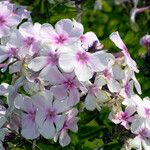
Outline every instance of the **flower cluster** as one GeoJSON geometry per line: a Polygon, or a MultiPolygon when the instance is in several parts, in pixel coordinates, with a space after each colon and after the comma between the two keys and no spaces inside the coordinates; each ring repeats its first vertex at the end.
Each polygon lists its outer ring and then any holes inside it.
{"type": "Polygon", "coordinates": [[[43,24],[33,23],[30,18],[29,12],[22,7],[17,6],[8,2],[0,2],[0,36],[1,40],[0,51],[0,67],[3,72],[8,70],[12,77],[12,84],[2,83],[0,86],[0,93],[1,97],[6,99],[7,104],[4,105],[4,101],[0,100],[0,141],[1,147],[6,134],[11,132],[20,133],[24,138],[33,140],[41,136],[47,139],[52,139],[59,142],[61,146],[65,146],[69,144],[71,140],[67,131],[77,132],[78,128],[77,124],[78,120],[78,110],[76,106],[82,101],[86,110],[92,111],[96,109],[100,111],[102,107],[106,106],[110,108],[110,113],[109,118],[112,122],[123,125],[126,129],[130,129],[132,133],[136,135],[130,144],[134,147],[149,149],[150,131],[150,101],[148,97],[141,100],[137,93],[141,94],[141,87],[135,76],[139,71],[134,60],[131,57],[127,48],[123,42],[118,32],[115,32],[110,35],[110,38],[121,51],[113,55],[105,50],[95,34],[91,32],[84,33],[83,25],[73,20],[67,19],[63,19],[57,22],[54,27],[48,23],[43,24]],[[21,23],[25,17],[28,21],[21,23]]]}

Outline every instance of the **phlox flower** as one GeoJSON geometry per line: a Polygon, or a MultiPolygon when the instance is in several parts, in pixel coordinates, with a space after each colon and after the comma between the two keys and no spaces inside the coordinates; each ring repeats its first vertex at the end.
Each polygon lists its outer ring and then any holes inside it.
{"type": "Polygon", "coordinates": [[[54,96],[55,97],[59,100],[67,99],[67,102],[69,106],[73,106],[77,104],[79,102],[80,98],[79,89],[81,85],[82,87],[82,85],[77,79],[74,74],[75,73],[64,73],[62,74],[58,69],[54,69],[56,70],[53,70],[53,72],[49,72],[47,79],[50,83],[50,84],[54,85],[50,89],[54,96]]]}
{"type": "Polygon", "coordinates": [[[8,6],[10,5],[7,6],[6,4],[2,3],[0,3],[0,38],[4,37],[2,36],[7,36],[9,34],[10,30],[10,29],[12,26],[16,26],[21,22],[21,18],[17,15],[14,15],[13,12],[13,7],[8,6]]]}
{"type": "Polygon", "coordinates": [[[104,102],[108,100],[109,100],[109,96],[108,95],[105,91],[101,90],[102,86],[102,84],[101,86],[102,82],[97,82],[97,80],[95,80],[94,84],[90,83],[90,81],[87,85],[86,83],[86,87],[88,91],[87,90],[87,95],[85,99],[85,107],[87,110],[94,111],[92,110],[96,109],[100,110],[101,108],[101,106],[103,103],[104,102]]]}
{"type": "Polygon", "coordinates": [[[135,7],[132,9],[130,13],[131,17],[130,18],[133,23],[135,23],[136,15],[150,9],[150,7],[148,5],[147,7],[143,7],[139,8],[135,7]]]}
{"type": "Polygon", "coordinates": [[[105,85],[107,85],[109,90],[112,92],[119,92],[121,89],[121,85],[119,81],[124,78],[125,74],[124,76],[124,72],[119,65],[115,64],[111,65],[113,66],[110,66],[100,73],[99,72],[99,77],[100,77],[104,78],[105,82],[105,85]]]}
{"type": "Polygon", "coordinates": [[[121,49],[123,54],[124,54],[126,64],[134,71],[138,73],[139,71],[137,68],[136,62],[132,59],[126,46],[122,40],[118,32],[118,31],[114,32],[109,36],[109,37],[119,49],[121,49]]]}
{"type": "Polygon", "coordinates": [[[92,54],[90,53],[85,51],[82,47],[78,45],[79,46],[72,46],[63,48],[64,52],[60,54],[59,63],[61,69],[66,72],[70,72],[74,71],[79,81],[88,81],[93,76],[94,72],[98,72],[102,71],[107,68],[110,64],[112,64],[114,60],[112,55],[107,53],[103,51],[97,52],[92,54]]]}
{"type": "Polygon", "coordinates": [[[22,53],[28,54],[32,56],[37,53],[39,52],[39,46],[40,42],[39,44],[40,37],[39,32],[40,34],[41,25],[38,23],[33,24],[30,22],[26,22],[22,24],[19,27],[19,31],[21,35],[22,39],[22,44],[23,42],[21,54],[22,53]]]}
{"type": "Polygon", "coordinates": [[[53,72],[53,69],[56,69],[58,64],[59,54],[59,52],[55,51],[55,49],[53,47],[49,46],[44,46],[42,50],[40,52],[40,56],[34,58],[29,62],[28,67],[32,70],[36,72],[39,71],[41,71],[40,76],[45,79],[46,79],[50,72],[53,72]]]}
{"type": "Polygon", "coordinates": [[[141,94],[141,87],[139,83],[136,78],[134,73],[133,70],[129,69],[131,68],[126,68],[125,71],[125,77],[126,78],[122,79],[123,87],[120,92],[120,96],[121,95],[125,98],[129,98],[134,95],[134,89],[133,91],[134,87],[134,85],[136,89],[139,94],[141,94]]]}
{"type": "Polygon", "coordinates": [[[150,131],[145,125],[145,123],[142,118],[137,118],[131,125],[131,132],[135,134],[136,136],[130,143],[130,144],[132,148],[136,148],[138,150],[143,150],[141,149],[148,150],[150,149],[150,131]]]}
{"type": "Polygon", "coordinates": [[[131,123],[134,119],[135,117],[133,115],[136,111],[136,106],[130,106],[126,107],[126,108],[124,112],[122,111],[116,112],[118,113],[114,115],[112,112],[109,114],[109,119],[116,124],[120,124],[119,123],[125,127],[127,129],[129,129],[130,125],[128,124],[131,123]]]}
{"type": "Polygon", "coordinates": [[[22,136],[26,138],[27,139],[34,139],[38,137],[40,135],[38,130],[38,126],[36,122],[35,123],[35,118],[37,109],[33,103],[32,99],[29,97],[24,96],[20,95],[18,95],[15,99],[14,104],[16,108],[22,111],[21,114],[21,132],[22,136]]]}
{"type": "Polygon", "coordinates": [[[77,124],[78,118],[77,116],[76,118],[76,116],[78,112],[79,111],[75,108],[72,108],[72,109],[66,112],[65,121],[62,129],[57,133],[56,134],[54,138],[54,142],[55,140],[56,142],[59,137],[59,142],[62,147],[63,145],[63,147],[68,145],[71,141],[71,140],[68,134],[68,130],[70,130],[74,132],[77,132],[78,128],[77,124]]]}
{"type": "Polygon", "coordinates": [[[78,24],[75,20],[73,21],[72,21],[68,19],[63,19],[59,21],[55,24],[55,29],[51,26],[53,25],[47,24],[43,24],[41,28],[41,36],[44,40],[43,41],[47,43],[51,43],[54,47],[59,48],[61,46],[63,46],[73,44],[73,43],[78,41],[83,32],[83,30],[82,26],[78,24]]]}
{"type": "Polygon", "coordinates": [[[99,45],[100,45],[100,43],[97,37],[94,32],[88,32],[80,36],[80,39],[82,47],[86,50],[88,50],[88,48],[91,48],[94,44],[99,45]]]}
{"type": "Polygon", "coordinates": [[[65,115],[61,113],[66,111],[70,108],[67,105],[67,101],[64,101],[54,100],[52,93],[48,90],[45,91],[39,92],[36,95],[32,96],[33,102],[34,100],[34,104],[37,106],[38,110],[35,117],[35,120],[38,125],[39,128],[38,129],[40,133],[44,138],[49,139],[53,138],[57,131],[59,131],[63,126],[65,119],[65,115]]]}
{"type": "Polygon", "coordinates": [[[149,97],[146,97],[143,99],[144,100],[140,102],[137,106],[137,111],[140,117],[141,116],[143,118],[145,118],[146,126],[146,127],[150,129],[150,98],[149,97]]]}

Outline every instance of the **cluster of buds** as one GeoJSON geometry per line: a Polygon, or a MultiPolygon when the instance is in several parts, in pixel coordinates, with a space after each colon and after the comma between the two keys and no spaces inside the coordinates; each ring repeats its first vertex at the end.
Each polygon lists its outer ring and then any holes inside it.
{"type": "Polygon", "coordinates": [[[13,13],[17,6],[8,2],[0,2],[0,36],[1,40],[0,51],[0,67],[3,72],[8,71],[12,76],[12,84],[2,83],[0,86],[0,94],[2,99],[0,102],[0,148],[4,149],[2,144],[7,134],[11,132],[21,134],[24,138],[32,140],[41,137],[59,142],[61,146],[65,146],[69,144],[71,139],[67,131],[78,132],[78,110],[76,106],[82,101],[84,105],[84,109],[91,111],[96,110],[101,111],[101,108],[106,106],[110,108],[110,113],[109,118],[112,122],[123,125],[127,129],[137,136],[131,141],[131,146],[134,147],[149,149],[150,131],[150,99],[147,97],[142,101],[136,93],[141,94],[141,87],[135,76],[139,71],[134,60],[131,57],[118,32],[115,32],[110,35],[110,38],[121,51],[116,55],[109,53],[105,50],[95,34],[91,32],[84,33],[84,29],[82,24],[70,19],[63,19],[57,22],[54,27],[48,23],[43,24],[33,23],[30,18],[29,12],[22,7],[19,7],[19,13],[13,13]],[[21,23],[24,18],[28,13],[26,22],[21,23]],[[124,106],[127,109],[123,110],[124,106]]]}

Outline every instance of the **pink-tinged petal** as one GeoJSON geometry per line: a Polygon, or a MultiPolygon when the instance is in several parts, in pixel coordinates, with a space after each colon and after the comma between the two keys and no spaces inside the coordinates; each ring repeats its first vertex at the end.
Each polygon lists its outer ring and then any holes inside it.
{"type": "Polygon", "coordinates": [[[36,113],[35,120],[36,124],[40,127],[42,127],[43,124],[46,119],[46,112],[44,110],[46,109],[40,109],[42,108],[38,109],[36,113]]]}
{"type": "Polygon", "coordinates": [[[94,32],[88,32],[83,35],[81,35],[80,39],[83,45],[81,46],[86,49],[87,49],[92,46],[93,46],[94,42],[96,42],[96,40],[99,44],[99,41],[97,37],[94,32]]]}
{"type": "Polygon", "coordinates": [[[139,71],[138,70],[135,62],[131,57],[126,46],[122,40],[118,32],[118,31],[114,32],[109,36],[109,37],[119,49],[121,49],[125,57],[125,60],[128,66],[134,70],[134,71],[138,73],[139,71]]]}
{"type": "Polygon", "coordinates": [[[28,97],[24,97],[21,95],[19,95],[15,98],[14,103],[15,107],[18,109],[24,110],[26,112],[33,109],[33,105],[31,99],[28,97]]]}
{"type": "Polygon", "coordinates": [[[130,116],[133,115],[136,111],[137,110],[136,106],[128,106],[125,110],[125,111],[129,117],[130,116]]]}
{"type": "Polygon", "coordinates": [[[142,145],[144,150],[149,150],[150,148],[150,143],[149,139],[146,139],[142,140],[142,145]]]}
{"type": "Polygon", "coordinates": [[[57,34],[54,29],[53,26],[47,23],[46,23],[42,25],[41,28],[40,34],[42,38],[43,36],[44,40],[47,40],[48,42],[52,42],[51,41],[56,35],[57,37],[57,34]]]}
{"type": "Polygon", "coordinates": [[[21,33],[27,36],[33,36],[34,34],[33,24],[30,22],[24,22],[24,23],[20,25],[19,29],[21,33]]]}
{"type": "Polygon", "coordinates": [[[147,119],[146,122],[146,126],[150,131],[150,119],[147,119]]]}
{"type": "Polygon", "coordinates": [[[27,115],[23,115],[22,118],[22,128],[21,132],[22,136],[26,138],[27,139],[34,139],[38,137],[39,135],[38,128],[34,121],[33,121],[30,119],[29,119],[27,115]]]}
{"type": "Polygon", "coordinates": [[[57,132],[61,130],[63,128],[65,120],[65,115],[57,115],[55,121],[56,128],[57,132]]]}
{"type": "Polygon", "coordinates": [[[5,46],[1,45],[0,48],[0,55],[2,55],[7,54],[9,50],[8,50],[7,46],[5,46]]]}
{"type": "Polygon", "coordinates": [[[98,72],[101,71],[102,71],[108,68],[109,67],[111,67],[114,63],[115,58],[114,57],[112,54],[107,53],[103,51],[99,51],[101,52],[96,52],[91,55],[90,64],[91,68],[93,68],[93,70],[98,72]]]}
{"type": "Polygon", "coordinates": [[[112,79],[112,80],[109,81],[107,85],[110,91],[113,92],[119,92],[121,90],[121,86],[118,81],[112,79]]]}
{"type": "Polygon", "coordinates": [[[67,111],[69,108],[69,106],[67,104],[67,100],[59,101],[60,100],[55,100],[53,103],[53,108],[56,109],[56,112],[59,113],[67,111]]]}
{"type": "Polygon", "coordinates": [[[145,127],[145,124],[144,119],[139,117],[140,118],[138,118],[132,122],[131,127],[131,132],[138,135],[140,131],[140,129],[141,129],[145,127]]]}
{"type": "Polygon", "coordinates": [[[92,78],[93,74],[93,73],[92,69],[85,64],[81,65],[82,64],[78,64],[75,69],[76,70],[74,70],[77,77],[79,81],[87,81],[92,78]]]}
{"type": "Polygon", "coordinates": [[[10,9],[8,9],[8,7],[4,5],[0,4],[0,16],[2,16],[6,18],[12,13],[12,10],[10,9]]]}
{"type": "Polygon", "coordinates": [[[53,122],[51,122],[51,121],[47,119],[43,124],[43,125],[39,127],[39,131],[42,136],[47,139],[52,139],[54,137],[56,130],[55,132],[55,128],[53,122]]]}
{"type": "Polygon", "coordinates": [[[52,86],[50,90],[56,99],[61,100],[65,99],[66,97],[67,99],[68,92],[67,94],[67,90],[64,85],[55,85],[57,86],[52,86]]]}
{"type": "Polygon", "coordinates": [[[139,150],[142,150],[141,140],[137,135],[130,143],[131,147],[139,150]]]}
{"type": "Polygon", "coordinates": [[[79,92],[77,88],[72,88],[71,90],[70,88],[68,100],[68,104],[69,106],[73,106],[77,104],[79,102],[80,98],[79,92]]]}
{"type": "Polygon", "coordinates": [[[71,53],[63,53],[60,55],[59,62],[60,69],[61,67],[63,71],[64,70],[66,72],[72,72],[74,68],[74,62],[75,58],[74,54],[70,52],[71,53]]]}
{"type": "Polygon", "coordinates": [[[128,130],[130,127],[127,121],[122,121],[121,124],[123,126],[128,130]]]}
{"type": "MultiPolygon", "coordinates": [[[[118,116],[118,114],[115,115],[111,112],[108,117],[109,119],[110,120],[116,124],[119,124],[121,121],[118,116]]],[[[120,113],[120,112],[119,111],[119,113],[120,113]]]]}
{"type": "Polygon", "coordinates": [[[0,38],[4,37],[2,36],[7,36],[10,32],[9,33],[10,29],[10,28],[6,26],[1,26],[0,29],[0,38]]]}
{"type": "Polygon", "coordinates": [[[31,70],[35,71],[39,71],[46,66],[47,62],[46,57],[44,56],[40,56],[42,57],[37,57],[30,61],[28,66],[31,70]]]}
{"type": "Polygon", "coordinates": [[[140,71],[137,69],[137,65],[135,61],[133,60],[128,52],[124,51],[123,52],[123,53],[125,57],[125,61],[128,66],[134,71],[137,73],[140,71]]]}
{"type": "Polygon", "coordinates": [[[21,21],[21,18],[18,16],[11,16],[7,18],[7,20],[6,24],[9,26],[15,26],[13,25],[17,26],[21,21]]]}
{"type": "Polygon", "coordinates": [[[18,47],[18,48],[22,46],[23,44],[23,37],[20,32],[16,29],[16,30],[13,31],[10,36],[9,43],[11,45],[13,46],[11,47],[18,47]]]}
{"type": "Polygon", "coordinates": [[[74,132],[77,132],[78,130],[78,124],[77,126],[78,119],[79,118],[75,117],[73,118],[69,121],[70,123],[69,129],[74,132]]]}
{"type": "Polygon", "coordinates": [[[59,84],[63,83],[64,79],[64,78],[62,74],[55,65],[54,67],[53,65],[53,67],[49,65],[47,65],[41,72],[39,76],[45,80],[50,82],[50,84],[54,85],[55,84],[59,84]]]}
{"type": "MultiPolygon", "coordinates": [[[[80,35],[82,35],[84,31],[84,28],[82,24],[73,19],[73,26],[77,29],[75,31],[78,30],[78,32],[80,32],[80,35]]],[[[79,34],[79,33],[78,34],[79,34]]]]}
{"type": "Polygon", "coordinates": [[[67,119],[69,120],[69,119],[74,117],[78,114],[78,110],[79,109],[73,108],[66,112],[67,115],[67,119]]]}
{"type": "Polygon", "coordinates": [[[40,92],[39,92],[31,97],[31,98],[33,101],[35,106],[39,108],[40,109],[44,109],[50,107],[52,107],[53,96],[52,93],[48,90],[40,92]]]}
{"type": "Polygon", "coordinates": [[[85,99],[85,106],[87,110],[93,111],[96,107],[96,97],[94,95],[88,94],[85,99]]]}
{"type": "Polygon", "coordinates": [[[63,19],[59,21],[58,21],[55,26],[55,28],[57,32],[57,33],[61,33],[65,31],[65,32],[69,33],[72,29],[73,28],[73,24],[71,20],[69,19],[63,19]]]}
{"type": "Polygon", "coordinates": [[[138,93],[138,94],[142,94],[141,87],[141,86],[135,76],[134,74],[132,78],[134,80],[134,84],[136,89],[138,93]]]}
{"type": "Polygon", "coordinates": [[[127,49],[119,34],[117,30],[116,32],[113,32],[109,37],[119,49],[123,50],[127,50],[127,49]]]}
{"type": "Polygon", "coordinates": [[[59,138],[59,142],[62,147],[64,147],[68,145],[71,141],[71,140],[66,130],[62,130],[59,138]]]}
{"type": "Polygon", "coordinates": [[[83,26],[79,23],[77,23],[74,19],[73,23],[71,20],[67,19],[63,19],[59,21],[58,21],[55,26],[56,30],[58,34],[64,34],[68,36],[67,43],[70,44],[71,44],[79,39],[79,38],[83,33],[83,26]]]}
{"type": "Polygon", "coordinates": [[[22,61],[18,61],[14,63],[12,64],[14,65],[9,66],[9,72],[10,74],[20,72],[22,67],[22,61]]]}

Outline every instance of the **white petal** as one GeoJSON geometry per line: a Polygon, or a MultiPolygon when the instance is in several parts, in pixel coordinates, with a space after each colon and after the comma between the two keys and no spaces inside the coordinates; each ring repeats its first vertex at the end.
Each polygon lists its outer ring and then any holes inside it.
{"type": "Polygon", "coordinates": [[[80,65],[82,64],[78,64],[75,69],[75,73],[79,81],[87,81],[92,78],[93,74],[93,73],[92,69],[85,64],[80,65]]]}
{"type": "Polygon", "coordinates": [[[60,100],[55,100],[53,104],[53,108],[55,108],[58,114],[59,113],[64,112],[68,110],[69,108],[69,106],[67,104],[67,100],[59,101],[60,100]]]}
{"type": "Polygon", "coordinates": [[[36,122],[31,121],[33,120],[28,119],[27,115],[24,115],[22,119],[22,128],[21,132],[22,136],[26,138],[27,139],[34,139],[38,137],[39,135],[38,128],[36,124],[34,123],[36,122]]]}
{"type": "Polygon", "coordinates": [[[119,49],[123,50],[127,48],[126,47],[119,34],[117,30],[116,32],[113,32],[109,37],[119,49]]]}
{"type": "Polygon", "coordinates": [[[137,150],[142,150],[142,148],[141,141],[139,137],[135,137],[130,143],[132,148],[135,148],[137,150]]]}
{"type": "Polygon", "coordinates": [[[41,57],[37,57],[30,61],[28,66],[31,70],[35,71],[39,71],[46,66],[47,62],[46,57],[42,56],[41,57]]]}
{"type": "Polygon", "coordinates": [[[65,120],[65,115],[57,115],[56,120],[55,118],[55,123],[57,132],[61,130],[63,128],[65,120]]]}
{"type": "Polygon", "coordinates": [[[70,53],[62,53],[60,56],[59,60],[59,64],[63,71],[68,72],[72,72],[74,68],[74,61],[75,57],[73,53],[72,55],[71,51],[70,53]]]}
{"type": "Polygon", "coordinates": [[[41,72],[39,76],[45,80],[50,82],[50,84],[55,85],[53,84],[58,84],[63,83],[63,82],[65,79],[62,74],[55,65],[54,67],[53,67],[49,65],[47,65],[41,72]]]}
{"type": "Polygon", "coordinates": [[[43,124],[40,128],[39,126],[39,131],[44,138],[48,139],[52,139],[54,137],[55,133],[55,128],[53,122],[51,122],[51,121],[47,119],[43,124]]]}
{"type": "Polygon", "coordinates": [[[71,141],[71,140],[66,130],[64,131],[62,131],[60,135],[59,142],[62,147],[64,147],[68,145],[71,141]]]}
{"type": "Polygon", "coordinates": [[[91,67],[96,71],[99,72],[97,71],[102,71],[106,69],[107,68],[108,68],[114,64],[114,60],[115,60],[114,56],[112,54],[101,51],[100,52],[96,52],[92,54],[90,62],[91,63],[91,67]]]}
{"type": "Polygon", "coordinates": [[[71,89],[69,93],[68,104],[69,106],[73,106],[77,104],[79,102],[80,98],[79,92],[76,88],[72,88],[74,89],[71,89]]]}
{"type": "Polygon", "coordinates": [[[86,97],[85,102],[85,106],[87,110],[93,111],[96,107],[96,97],[93,95],[88,94],[86,97]]]}
{"type": "Polygon", "coordinates": [[[33,101],[35,106],[36,106],[40,109],[42,109],[47,108],[52,106],[53,97],[52,93],[48,90],[40,92],[39,92],[31,97],[33,101]]]}
{"type": "Polygon", "coordinates": [[[33,109],[33,105],[31,99],[28,97],[24,97],[20,94],[15,98],[14,103],[15,107],[18,109],[19,109],[23,110],[27,112],[28,110],[32,110],[33,109]]]}
{"type": "Polygon", "coordinates": [[[55,85],[57,86],[52,86],[50,90],[53,94],[55,98],[59,100],[63,100],[63,99],[67,98],[68,92],[67,94],[67,90],[64,85],[55,85]]]}

